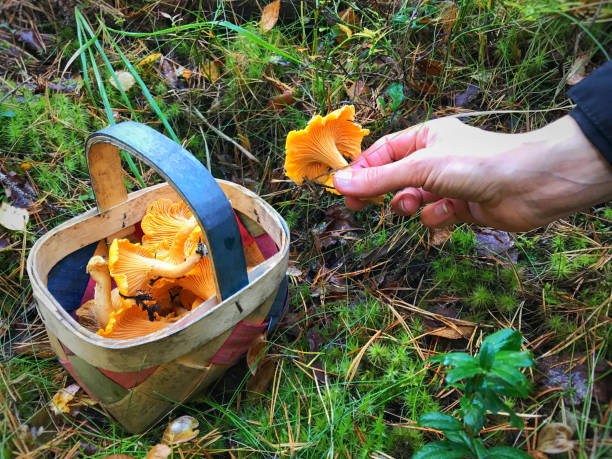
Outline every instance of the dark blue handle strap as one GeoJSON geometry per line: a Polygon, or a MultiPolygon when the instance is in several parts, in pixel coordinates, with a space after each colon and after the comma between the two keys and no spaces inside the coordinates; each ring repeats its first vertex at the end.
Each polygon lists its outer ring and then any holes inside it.
{"type": "MultiPolygon", "coordinates": [[[[123,122],[103,129],[89,136],[86,145],[86,154],[92,178],[92,184],[100,209],[100,197],[105,187],[121,184],[108,171],[101,175],[93,173],[94,162],[106,156],[108,151],[97,159],[93,153],[95,149],[106,150],[109,144],[125,150],[151,167],[169,183],[191,209],[206,236],[209,254],[216,274],[217,283],[221,300],[229,297],[248,284],[245,258],[239,229],[234,212],[229,201],[208,170],[186,150],[172,140],[148,126],[134,122],[123,122]],[[98,183],[106,179],[96,177],[106,177],[110,180],[106,183],[98,183]]],[[[116,176],[121,178],[121,172],[116,170],[116,176]]]]}

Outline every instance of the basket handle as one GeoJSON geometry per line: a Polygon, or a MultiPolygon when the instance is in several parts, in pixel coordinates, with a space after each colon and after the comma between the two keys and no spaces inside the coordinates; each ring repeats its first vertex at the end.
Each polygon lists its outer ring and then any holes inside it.
{"type": "Polygon", "coordinates": [[[119,147],[147,164],[168,182],[190,208],[202,229],[215,275],[216,290],[219,301],[225,300],[248,284],[245,258],[239,228],[230,202],[208,170],[193,156],[186,150],[166,136],[147,126],[136,122],[127,121],[105,128],[90,135],[86,142],[86,154],[93,190],[100,213],[117,204],[127,200],[127,192],[124,184],[119,153],[119,147]]]}

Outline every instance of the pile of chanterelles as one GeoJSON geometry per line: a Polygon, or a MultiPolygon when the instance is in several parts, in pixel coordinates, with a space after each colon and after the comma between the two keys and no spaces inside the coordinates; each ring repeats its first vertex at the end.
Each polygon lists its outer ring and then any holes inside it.
{"type": "MultiPolygon", "coordinates": [[[[146,335],[162,329],[198,306],[215,294],[215,286],[211,264],[207,256],[201,230],[187,206],[181,201],[175,203],[168,199],[161,199],[150,203],[141,222],[143,235],[141,243],[133,243],[126,239],[115,239],[110,246],[107,259],[95,254],[88,262],[87,271],[95,283],[94,298],[81,306],[77,311],[77,317],[82,325],[101,336],[114,339],[127,339],[146,335]],[[111,276],[118,287],[112,289],[111,276]]],[[[250,267],[264,261],[260,251],[249,250],[247,260],[250,267]]]]}
{"type": "MultiPolygon", "coordinates": [[[[306,179],[323,185],[326,190],[335,194],[340,194],[335,188],[333,182],[333,176],[336,171],[349,167],[349,160],[355,160],[361,153],[361,145],[363,137],[369,134],[369,130],[362,129],[360,125],[354,122],[355,116],[354,106],[345,106],[333,111],[324,117],[317,115],[311,119],[303,130],[289,132],[286,141],[286,154],[285,165],[286,175],[298,185],[302,185],[306,179]]],[[[378,204],[384,203],[384,196],[365,198],[368,201],[378,204]]]]}

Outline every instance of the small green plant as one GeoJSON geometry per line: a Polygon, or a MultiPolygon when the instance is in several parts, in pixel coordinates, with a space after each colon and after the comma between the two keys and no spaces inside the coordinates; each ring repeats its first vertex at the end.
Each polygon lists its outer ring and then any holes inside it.
{"type": "Polygon", "coordinates": [[[443,457],[447,459],[467,457],[480,459],[488,457],[503,458],[530,458],[527,454],[516,448],[500,446],[487,449],[478,435],[484,424],[487,410],[495,414],[503,410],[510,415],[511,425],[519,429],[523,428],[523,423],[510,406],[501,396],[518,397],[527,397],[529,388],[528,379],[517,368],[533,366],[534,362],[530,352],[521,350],[522,336],[516,331],[509,329],[503,329],[489,336],[483,340],[479,353],[474,357],[464,353],[451,353],[438,355],[428,360],[447,366],[453,367],[446,375],[446,381],[449,386],[459,388],[463,393],[457,413],[461,419],[435,411],[425,414],[419,418],[418,426],[441,430],[445,436],[445,440],[428,443],[414,455],[413,459],[443,457]]]}

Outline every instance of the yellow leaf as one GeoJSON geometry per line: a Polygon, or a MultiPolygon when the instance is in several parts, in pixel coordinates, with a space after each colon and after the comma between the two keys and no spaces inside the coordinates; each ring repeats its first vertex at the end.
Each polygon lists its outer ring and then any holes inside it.
{"type": "Polygon", "coordinates": [[[172,449],[168,446],[164,444],[157,444],[149,451],[145,459],[164,459],[168,457],[172,453],[172,449]]]}
{"type": "Polygon", "coordinates": [[[266,32],[272,29],[278,20],[280,8],[280,0],[276,0],[265,6],[264,8],[260,22],[260,26],[263,31],[266,32]]]}
{"type": "MultiPolygon", "coordinates": [[[[126,71],[120,71],[116,73],[116,77],[124,91],[128,91],[135,83],[135,79],[131,73],[126,71]]],[[[111,76],[109,80],[110,84],[114,87],[118,89],[119,88],[114,78],[111,76]]]]}
{"type": "Polygon", "coordinates": [[[75,394],[77,393],[81,386],[74,384],[62,389],[55,394],[52,401],[51,406],[52,411],[57,415],[64,413],[70,413],[70,408],[68,405],[74,398],[75,394]]]}
{"type": "Polygon", "coordinates": [[[343,31],[347,38],[350,38],[352,35],[353,34],[351,29],[347,26],[343,24],[337,24],[338,27],[343,31]]]}
{"type": "Polygon", "coordinates": [[[163,434],[162,443],[169,445],[181,443],[189,441],[196,437],[200,431],[196,429],[198,426],[198,421],[190,416],[182,416],[169,423],[163,434]]]}
{"type": "Polygon", "coordinates": [[[146,65],[154,62],[162,56],[162,54],[160,53],[154,53],[142,59],[137,65],[140,66],[144,66],[146,65]]]}

